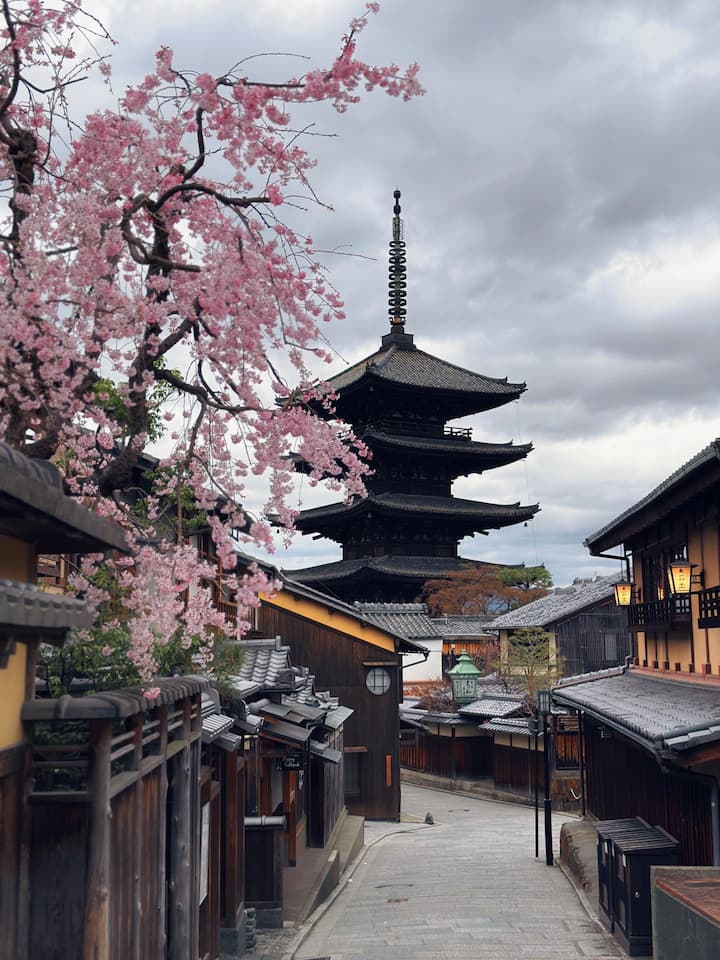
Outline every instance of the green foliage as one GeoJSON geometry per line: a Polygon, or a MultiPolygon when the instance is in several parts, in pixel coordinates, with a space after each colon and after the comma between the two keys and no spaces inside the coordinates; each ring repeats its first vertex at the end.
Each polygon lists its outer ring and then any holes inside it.
{"type": "Polygon", "coordinates": [[[542,588],[546,590],[553,586],[552,575],[543,565],[528,567],[523,565],[519,567],[504,567],[497,570],[496,574],[498,578],[505,586],[518,588],[526,590],[542,588]]]}
{"type": "Polygon", "coordinates": [[[538,690],[546,689],[557,683],[562,675],[562,661],[556,654],[554,648],[554,635],[535,627],[525,627],[517,630],[509,636],[507,644],[503,646],[497,668],[501,675],[508,680],[521,683],[526,690],[530,701],[534,706],[538,690]]]}
{"type": "MultiPolygon", "coordinates": [[[[115,382],[108,378],[98,378],[92,386],[93,400],[127,436],[131,431],[131,422],[128,410],[128,401],[115,382]]],[[[148,407],[148,437],[151,442],[157,442],[162,438],[165,428],[165,423],[162,413],[163,404],[176,392],[172,386],[164,381],[156,381],[150,391],[148,407]]],[[[153,364],[157,369],[165,366],[164,358],[157,358],[153,364]]]]}

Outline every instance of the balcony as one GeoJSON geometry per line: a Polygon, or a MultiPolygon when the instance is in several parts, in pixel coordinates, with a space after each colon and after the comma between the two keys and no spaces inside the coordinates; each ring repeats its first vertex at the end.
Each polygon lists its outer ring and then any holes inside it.
{"type": "Polygon", "coordinates": [[[635,631],[643,631],[651,629],[668,629],[689,623],[690,617],[690,600],[688,596],[681,596],[677,597],[635,604],[628,607],[628,628],[635,631]]]}
{"type": "Polygon", "coordinates": [[[720,626],[720,586],[710,588],[702,590],[698,593],[699,603],[699,610],[698,627],[703,628],[720,626]]]}

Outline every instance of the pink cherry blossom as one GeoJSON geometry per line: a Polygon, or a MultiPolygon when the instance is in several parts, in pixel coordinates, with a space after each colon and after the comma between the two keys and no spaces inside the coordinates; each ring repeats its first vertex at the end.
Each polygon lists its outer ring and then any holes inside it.
{"type": "MultiPolygon", "coordinates": [[[[349,428],[332,420],[332,399],[314,379],[309,364],[329,357],[323,325],[344,318],[341,302],[317,260],[311,239],[297,235],[283,220],[286,194],[314,201],[309,177],[315,162],[299,135],[304,104],[323,102],[341,113],[374,88],[404,99],[422,94],[416,67],[372,66],[358,58],[357,47],[376,2],[354,20],[331,63],[268,86],[238,70],[216,76],[184,69],[163,46],[148,74],[125,90],[117,108],[110,87],[110,39],[79,0],[4,0],[0,56],[0,177],[7,203],[0,211],[0,268],[4,281],[0,299],[0,437],[31,456],[55,458],[73,495],[126,527],[134,552],[132,562],[114,561],[124,600],[116,616],[132,628],[132,658],[148,685],[155,673],[155,645],[176,637],[208,653],[216,634],[231,629],[213,602],[219,576],[224,593],[237,599],[242,621],[268,583],[257,570],[244,578],[235,575],[236,542],[269,544],[269,515],[291,522],[292,448],[309,461],[313,483],[327,475],[347,498],[362,492],[368,466],[349,428]],[[95,71],[106,86],[108,106],[84,117],[72,112],[76,81],[95,71]],[[198,557],[192,525],[204,513],[214,546],[213,563],[198,557]],[[161,457],[152,490],[142,457],[160,436],[161,457]],[[247,476],[266,477],[266,503],[248,504],[247,476]],[[325,409],[323,419],[310,412],[317,402],[325,409]]],[[[96,607],[106,598],[91,578],[101,558],[88,558],[73,582],[96,607]]]]}

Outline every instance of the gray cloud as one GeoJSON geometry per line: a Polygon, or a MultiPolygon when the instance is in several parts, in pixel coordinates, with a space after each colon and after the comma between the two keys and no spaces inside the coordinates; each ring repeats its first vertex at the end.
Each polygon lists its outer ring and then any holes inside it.
{"type": "MultiPolygon", "coordinates": [[[[441,8],[428,0],[387,0],[360,39],[360,54],[370,61],[420,62],[427,96],[407,105],[375,94],[344,116],[318,112],[318,128],[338,135],[311,143],[320,157],[314,185],[335,211],[310,210],[309,230],[324,253],[333,281],[346,299],[348,321],[328,332],[338,351],[337,368],[372,351],[386,328],[386,257],[394,186],[401,186],[409,254],[409,324],[419,346],[485,373],[528,382],[520,407],[473,420],[478,438],[533,440],[536,450],[526,465],[532,495],[544,508],[532,525],[476,539],[464,552],[510,562],[544,560],[560,582],[600,569],[581,545],[584,538],[649,490],[717,432],[717,362],[720,295],[720,124],[720,22],[715,1],[590,0],[578,3],[527,0],[458,0],[441,8]]],[[[330,59],[356,3],[321,4],[294,0],[290,11],[272,0],[255,4],[251,13],[219,0],[205,9],[180,4],[171,21],[159,2],[144,8],[148,28],[140,33],[117,16],[118,76],[142,75],[156,45],[175,46],[180,62],[218,71],[252,51],[305,51],[322,62],[330,59]]],[[[477,480],[477,496],[527,500],[524,470],[477,480]]],[[[331,559],[333,548],[303,539],[281,563],[300,566],[314,556],[331,559]]]]}

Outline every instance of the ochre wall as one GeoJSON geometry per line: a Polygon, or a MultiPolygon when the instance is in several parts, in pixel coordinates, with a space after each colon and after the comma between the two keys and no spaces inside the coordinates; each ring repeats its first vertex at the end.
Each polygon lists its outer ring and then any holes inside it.
{"type": "Polygon", "coordinates": [[[36,561],[35,550],[31,545],[15,539],[0,535],[0,577],[23,582],[35,582],[36,561]]]}
{"type": "Polygon", "coordinates": [[[23,643],[19,643],[16,648],[16,652],[10,656],[7,666],[0,669],[0,751],[4,750],[19,743],[22,739],[22,726],[20,720],[20,710],[25,699],[27,654],[27,646],[23,643]]]}
{"type": "MultiPolygon", "coordinates": [[[[8,665],[0,670],[0,751],[19,743],[22,739],[22,727],[20,721],[20,709],[25,699],[26,681],[27,647],[21,642],[9,659],[8,665]]],[[[23,582],[33,581],[36,560],[34,548],[26,543],[4,536],[0,536],[0,577],[23,582]]]]}

